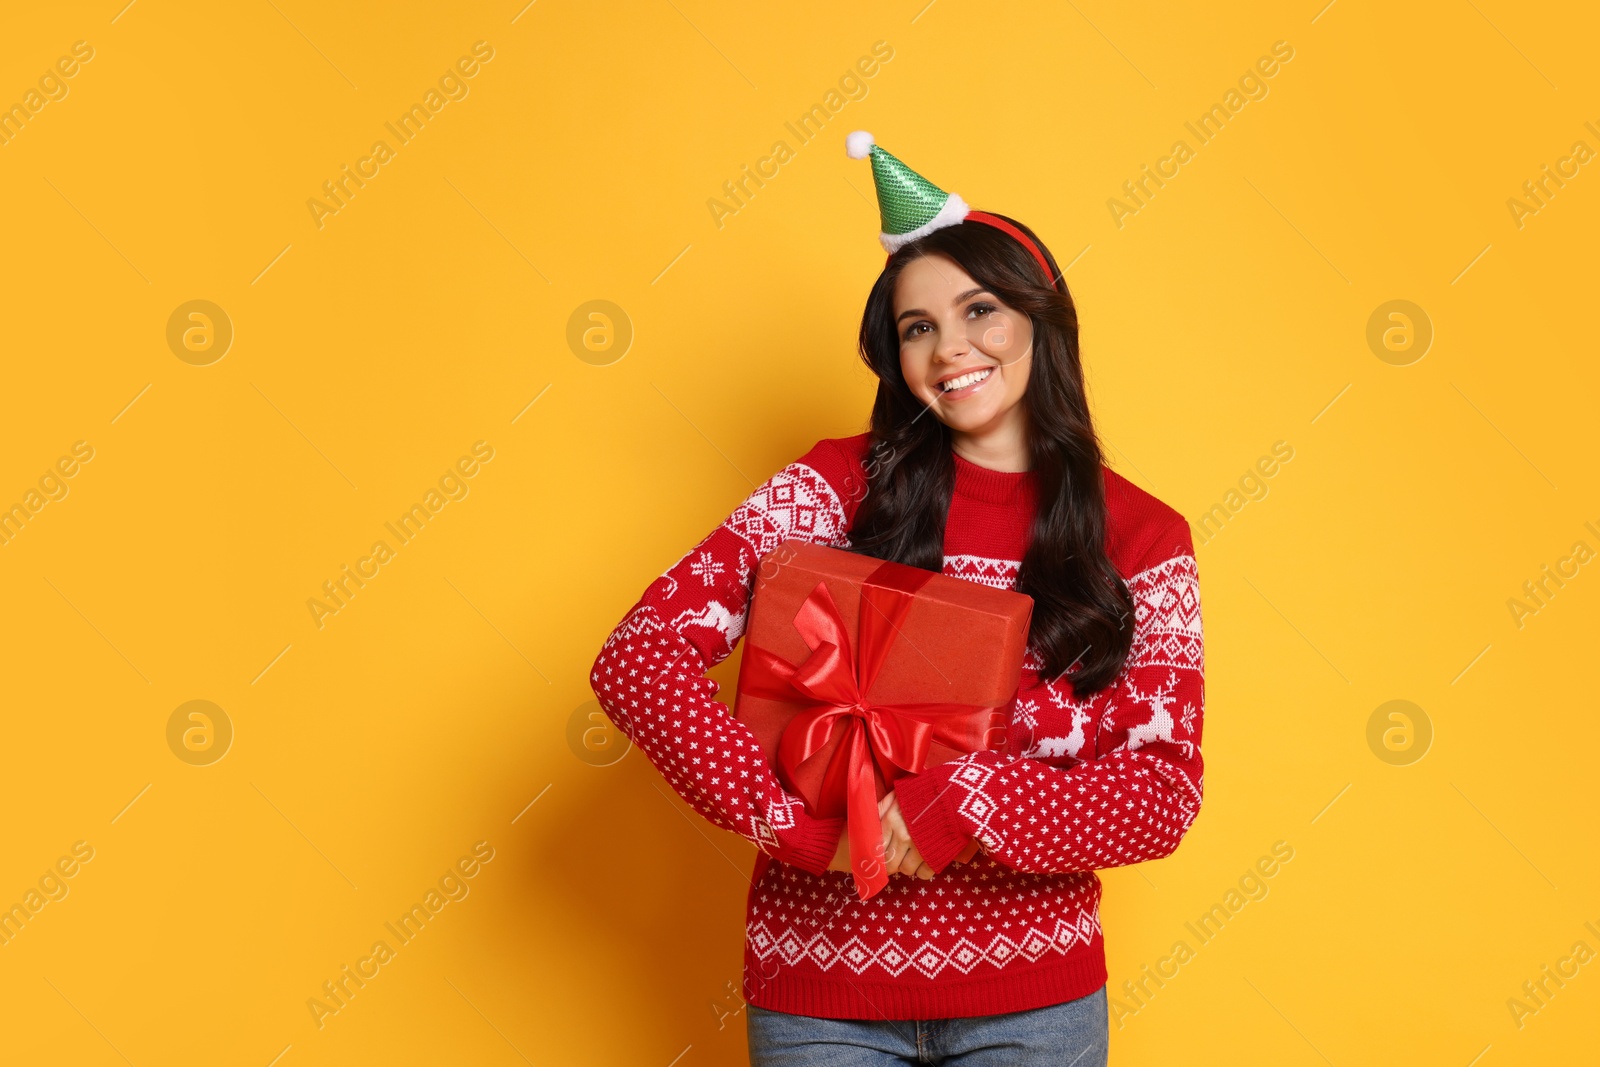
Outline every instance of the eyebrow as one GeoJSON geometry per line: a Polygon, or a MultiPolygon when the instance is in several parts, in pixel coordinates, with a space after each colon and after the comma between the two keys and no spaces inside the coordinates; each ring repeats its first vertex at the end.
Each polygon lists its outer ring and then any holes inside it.
{"type": "MultiPolygon", "coordinates": [[[[958,304],[976,295],[989,291],[981,286],[969,290],[956,297],[952,304],[958,304]]],[[[896,324],[907,317],[928,314],[924,309],[908,309],[896,317],[896,324]]]]}

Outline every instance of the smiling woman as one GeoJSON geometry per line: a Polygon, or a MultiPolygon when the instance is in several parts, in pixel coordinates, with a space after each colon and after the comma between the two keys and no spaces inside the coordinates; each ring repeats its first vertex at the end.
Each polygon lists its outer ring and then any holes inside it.
{"type": "Polygon", "coordinates": [[[900,369],[910,389],[927,407],[939,406],[942,421],[957,432],[954,447],[971,461],[989,465],[1009,459],[995,454],[997,447],[1014,448],[1019,442],[1016,426],[1005,428],[1002,415],[1014,409],[1027,387],[1033,333],[1030,321],[1005,304],[946,255],[932,254],[912,260],[899,274],[895,303],[918,303],[895,315],[900,332],[900,369]],[[998,432],[998,436],[986,435],[988,428],[998,432]]]}
{"type": "Polygon", "coordinates": [[[1203,663],[1197,575],[1188,524],[1175,510],[1105,467],[1085,395],[1075,306],[1052,256],[1029,228],[1003,216],[970,210],[857,132],[846,140],[851,157],[871,157],[888,260],[868,295],[859,331],[860,354],[879,382],[867,432],[821,441],[754,490],[722,523],[653,582],[607,638],[592,667],[593,690],[607,715],[697,812],[761,850],[746,903],[746,1018],[753,1065],[826,1062],[845,1067],[991,1056],[995,1062],[1105,1064],[1109,1040],[1098,870],[1169,856],[1201,807],[1203,663]],[[751,728],[712,698],[717,686],[705,676],[745,633],[757,565],[790,537],[1025,594],[1034,601],[1018,688],[1005,707],[1004,743],[894,777],[877,810],[883,836],[878,855],[852,858],[843,817],[815,813],[772,771],[751,728]],[[891,877],[865,900],[849,889],[855,861],[891,877]]]}

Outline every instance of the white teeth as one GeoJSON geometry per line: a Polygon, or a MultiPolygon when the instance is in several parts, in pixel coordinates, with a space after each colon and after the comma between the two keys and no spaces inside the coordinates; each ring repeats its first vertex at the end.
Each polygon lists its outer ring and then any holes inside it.
{"type": "Polygon", "coordinates": [[[992,372],[992,368],[986,368],[979,371],[975,371],[941,383],[943,391],[958,389],[985,379],[992,372]]]}

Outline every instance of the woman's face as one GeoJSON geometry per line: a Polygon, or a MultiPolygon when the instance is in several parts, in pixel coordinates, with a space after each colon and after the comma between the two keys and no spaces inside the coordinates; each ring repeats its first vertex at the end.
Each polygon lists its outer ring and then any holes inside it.
{"type": "Polygon", "coordinates": [[[1024,416],[1019,404],[1028,383],[1033,330],[1030,317],[1007,306],[945,255],[931,254],[908,263],[897,279],[894,301],[902,373],[909,388],[945,424],[962,434],[981,435],[1012,427],[1007,424],[1024,416]],[[945,382],[966,382],[958,388],[946,390],[945,382]]]}

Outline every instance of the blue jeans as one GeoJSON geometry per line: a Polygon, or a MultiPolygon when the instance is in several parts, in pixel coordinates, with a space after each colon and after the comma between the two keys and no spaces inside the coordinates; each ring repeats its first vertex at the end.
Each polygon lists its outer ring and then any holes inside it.
{"type": "Polygon", "coordinates": [[[1004,1014],[934,1020],[846,1020],[797,1015],[746,1005],[751,1067],[887,1067],[905,1064],[942,1064],[948,1067],[1103,1067],[1107,1063],[1109,1035],[1107,998],[1104,985],[1094,993],[1055,1005],[1004,1014]]]}

